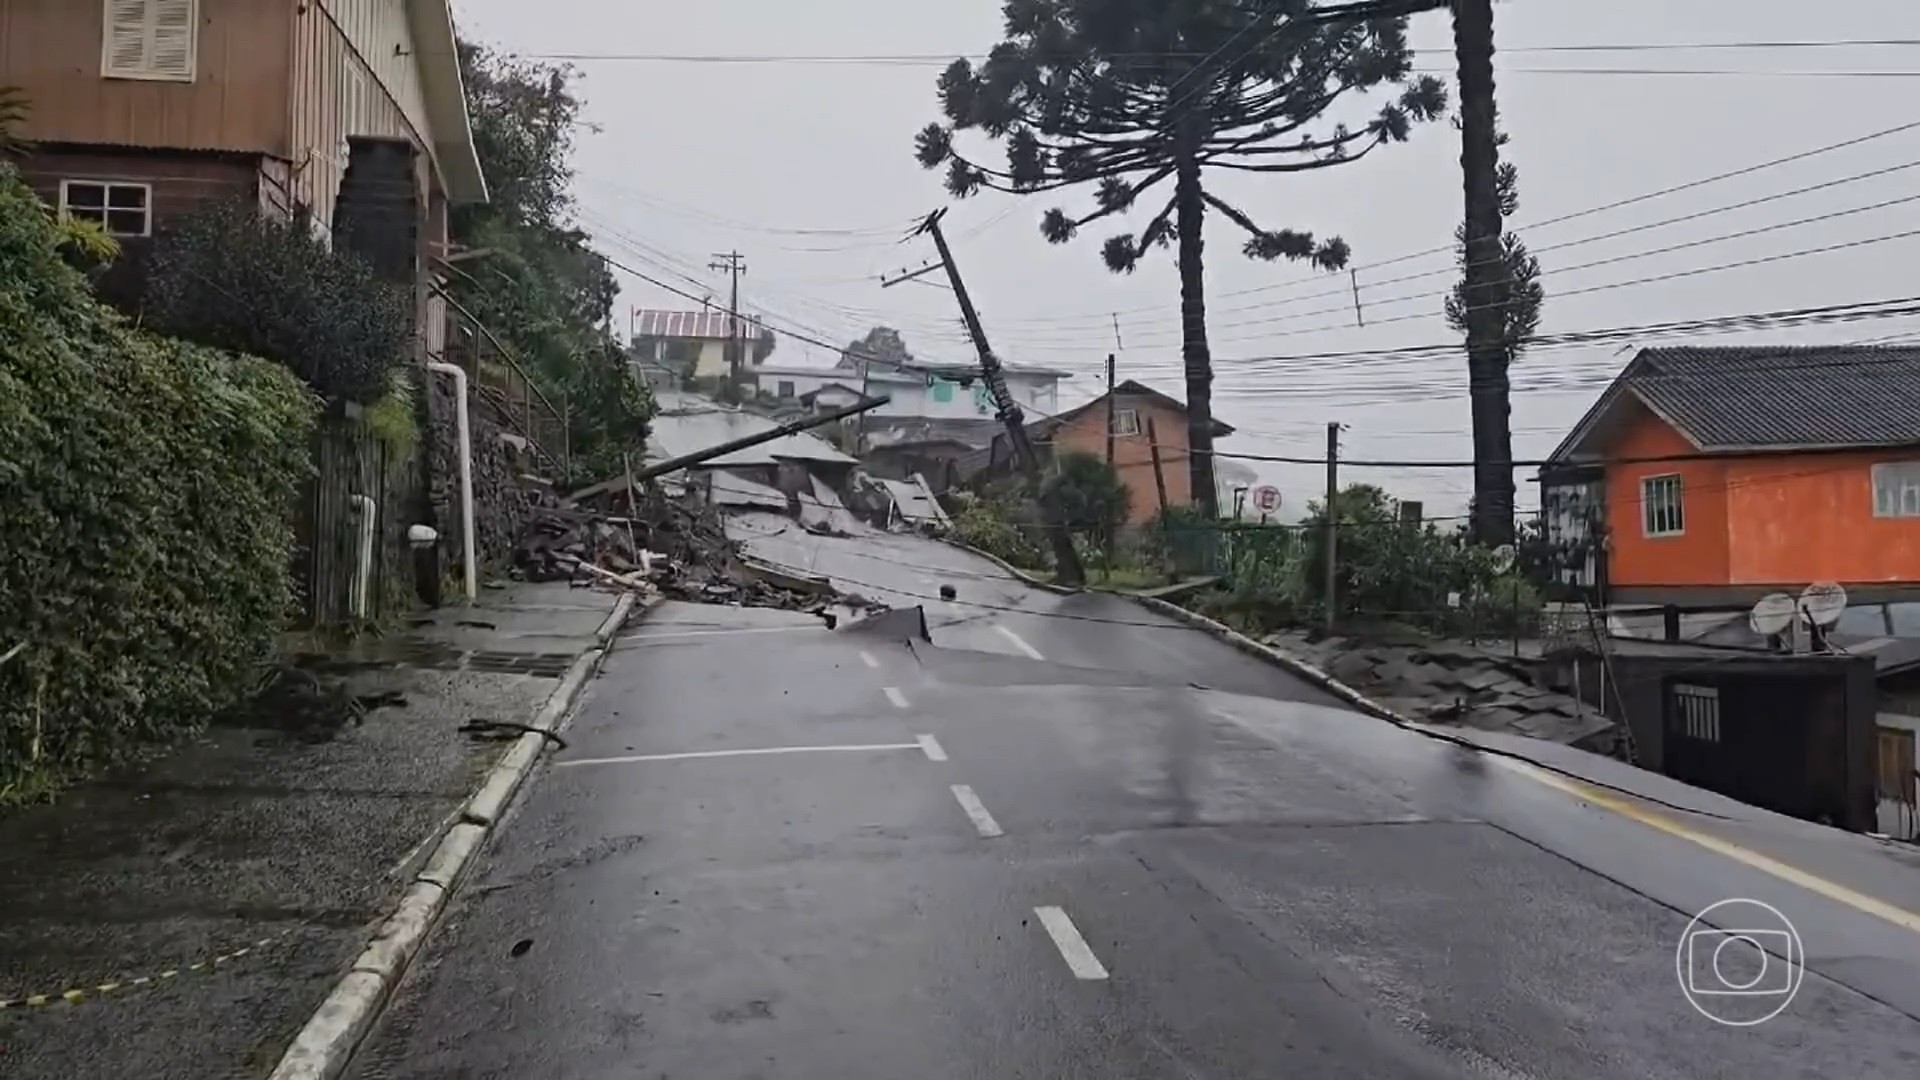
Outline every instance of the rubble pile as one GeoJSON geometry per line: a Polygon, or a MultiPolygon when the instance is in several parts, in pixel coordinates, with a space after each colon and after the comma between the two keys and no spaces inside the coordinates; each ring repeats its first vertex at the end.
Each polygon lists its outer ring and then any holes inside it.
{"type": "Polygon", "coordinates": [[[870,610],[884,607],[859,598],[847,598],[824,586],[814,591],[791,588],[759,578],[741,559],[738,545],[728,537],[717,513],[669,498],[656,487],[648,487],[628,517],[582,507],[541,507],[535,510],[514,552],[512,576],[529,581],[568,581],[584,585],[651,591],[694,602],[797,610],[830,618],[829,607],[848,606],[870,610]]]}

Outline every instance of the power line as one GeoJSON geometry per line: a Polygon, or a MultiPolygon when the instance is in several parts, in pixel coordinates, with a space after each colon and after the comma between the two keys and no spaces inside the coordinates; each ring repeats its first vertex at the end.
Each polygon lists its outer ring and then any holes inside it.
{"type": "MultiPolygon", "coordinates": [[[[1655,248],[1645,249],[1541,272],[1540,278],[1544,280],[1561,275],[1747,238],[1880,210],[1920,200],[1920,192],[1876,203],[1655,248]]],[[[1342,314],[1349,310],[1348,305],[1342,304],[1309,311],[1249,320],[1231,321],[1209,327],[1209,331],[1279,324],[1327,314],[1342,314]]],[[[1381,307],[1449,296],[1450,288],[1369,301],[1368,307],[1381,307]]],[[[1612,237],[1604,236],[1544,247],[1534,254],[1576,246],[1612,237]]],[[[1429,316],[1425,313],[1381,320],[1369,315],[1369,325],[1429,316]]],[[[1579,295],[1588,289],[1549,294],[1555,297],[1579,295]]],[[[1605,286],[1611,288],[1641,283],[1637,280],[1605,286]]],[[[1167,335],[1177,331],[1163,329],[1146,332],[1167,335]]],[[[1221,343],[1251,338],[1213,338],[1221,343]]],[[[1800,252],[1783,253],[1779,258],[1799,257],[1800,252]]],[[[1642,230],[1619,230],[1619,236],[1642,230]]],[[[1829,249],[1808,249],[1808,255],[1829,249]]],[[[1497,265],[1505,260],[1489,260],[1497,265]]],[[[1728,264],[1730,268],[1744,264],[1728,264]]]]}
{"type": "MultiPolygon", "coordinates": [[[[960,57],[953,53],[898,52],[848,53],[692,53],[571,52],[567,53],[516,53],[515,59],[566,63],[611,62],[746,65],[807,65],[944,66],[956,59],[986,60],[986,53],[960,57]]],[[[1501,46],[1500,54],[1629,53],[1692,51],[1799,51],[1860,48],[1920,48],[1920,39],[1861,39],[1592,44],[1501,46]]],[[[1101,54],[1100,59],[1117,61],[1210,59],[1258,23],[1252,23],[1207,55],[1190,51],[1145,51],[1101,54]]],[[[1452,49],[1410,49],[1412,55],[1452,56],[1452,49]]]]}
{"type": "MultiPolygon", "coordinates": [[[[1895,125],[1806,150],[1555,216],[1537,222],[1513,224],[1514,231],[1535,232],[1571,221],[1621,209],[1835,152],[1920,129],[1920,120],[1895,125]]],[[[1223,300],[1326,282],[1325,275],[1314,275],[1221,293],[1215,299],[1223,300]]],[[[1452,255],[1455,247],[1450,243],[1350,267],[1356,271],[1374,270],[1436,255],[1452,255]]],[[[1070,319],[1104,322],[1112,313],[1104,311],[1058,316],[1061,320],[1070,319]]]]}

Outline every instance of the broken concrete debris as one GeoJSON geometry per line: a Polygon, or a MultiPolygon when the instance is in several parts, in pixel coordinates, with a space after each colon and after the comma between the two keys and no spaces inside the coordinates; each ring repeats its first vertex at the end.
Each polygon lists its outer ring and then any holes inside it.
{"type": "Polygon", "coordinates": [[[533,516],[515,552],[512,576],[527,581],[567,581],[577,585],[660,593],[673,598],[700,603],[779,608],[806,612],[833,621],[829,607],[850,606],[868,611],[885,610],[885,606],[837,592],[825,579],[803,579],[745,559],[713,508],[694,505],[688,497],[670,498],[655,485],[646,485],[633,507],[625,507],[625,489],[596,492],[605,509],[579,506],[540,509],[533,516]]]}

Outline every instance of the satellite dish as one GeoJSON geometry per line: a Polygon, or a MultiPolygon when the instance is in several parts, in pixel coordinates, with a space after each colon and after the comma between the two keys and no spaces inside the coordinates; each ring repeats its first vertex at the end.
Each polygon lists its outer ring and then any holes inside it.
{"type": "Polygon", "coordinates": [[[1800,609],[1814,626],[1829,627],[1837,622],[1847,607],[1848,599],[1846,592],[1841,585],[1831,582],[1816,582],[1805,589],[1800,598],[1800,609]]]}
{"type": "Polygon", "coordinates": [[[1797,613],[1796,600],[1786,593],[1771,593],[1762,597],[1754,604],[1749,617],[1750,626],[1756,634],[1764,638],[1771,638],[1784,632],[1791,624],[1797,613]]]}
{"type": "Polygon", "coordinates": [[[1495,568],[1502,573],[1510,572],[1514,567],[1516,556],[1516,548],[1510,544],[1497,546],[1492,552],[1495,568]]]}

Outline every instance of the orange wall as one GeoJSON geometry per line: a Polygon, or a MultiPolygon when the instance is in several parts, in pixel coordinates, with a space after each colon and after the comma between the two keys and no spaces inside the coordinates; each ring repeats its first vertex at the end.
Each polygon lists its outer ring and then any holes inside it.
{"type": "MultiPolygon", "coordinates": [[[[1139,415],[1140,435],[1116,437],[1114,463],[1117,474],[1130,491],[1129,524],[1146,524],[1160,512],[1149,443],[1145,430],[1151,416],[1159,446],[1168,505],[1187,505],[1190,501],[1187,425],[1187,414],[1147,399],[1122,395],[1115,399],[1115,410],[1135,409],[1139,415]]],[[[1082,451],[1104,458],[1106,450],[1106,407],[1098,403],[1053,433],[1054,451],[1082,451]]]]}
{"type": "Polygon", "coordinates": [[[1879,452],[1838,455],[1797,455],[1729,461],[1730,583],[1799,585],[1815,581],[1866,582],[1920,582],[1920,518],[1877,518],[1873,515],[1871,467],[1876,462],[1912,459],[1917,455],[1879,452]]]}
{"type": "MultiPolygon", "coordinates": [[[[1696,460],[1609,466],[1606,473],[1610,583],[1619,586],[1656,585],[1672,586],[1726,584],[1729,570],[1728,510],[1725,462],[1696,460]],[[1677,473],[1681,477],[1684,535],[1666,537],[1645,536],[1640,482],[1646,477],[1677,473]]],[[[1633,458],[1697,453],[1697,447],[1651,413],[1644,413],[1608,451],[1610,457],[1633,458]]]]}

